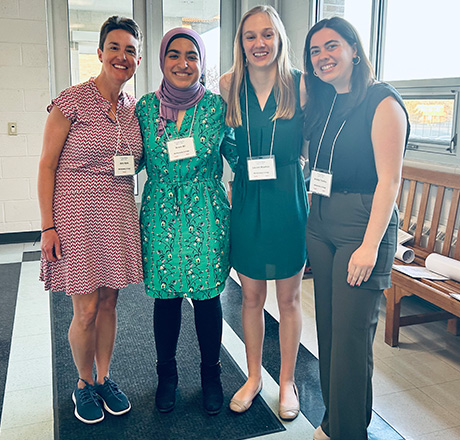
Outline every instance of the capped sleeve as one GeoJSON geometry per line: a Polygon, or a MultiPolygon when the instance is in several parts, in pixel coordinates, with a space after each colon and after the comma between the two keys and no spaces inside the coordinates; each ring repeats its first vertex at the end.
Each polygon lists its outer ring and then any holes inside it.
{"type": "Polygon", "coordinates": [[[77,120],[79,109],[79,87],[70,87],[70,88],[63,90],[56,98],[52,100],[51,104],[47,106],[47,111],[50,112],[54,106],[58,107],[64,116],[73,123],[77,120]]]}
{"type": "Polygon", "coordinates": [[[406,138],[406,143],[409,136],[410,128],[409,117],[402,98],[399,93],[394,87],[389,84],[385,83],[376,83],[369,88],[367,105],[366,112],[367,123],[372,127],[372,122],[377,108],[381,102],[385,99],[390,96],[394,98],[401,106],[406,116],[407,123],[406,138]]]}

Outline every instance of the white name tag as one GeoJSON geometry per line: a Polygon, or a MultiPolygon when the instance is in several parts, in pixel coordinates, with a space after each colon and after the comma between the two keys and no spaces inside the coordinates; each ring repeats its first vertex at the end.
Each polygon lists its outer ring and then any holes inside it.
{"type": "Polygon", "coordinates": [[[312,193],[328,197],[330,197],[332,184],[332,173],[327,172],[323,172],[316,170],[312,170],[310,176],[310,190],[312,193]]]}
{"type": "Polygon", "coordinates": [[[194,157],[196,156],[196,151],[193,137],[185,137],[183,138],[171,140],[167,142],[167,146],[169,158],[170,161],[174,161],[194,157]]]}
{"type": "Polygon", "coordinates": [[[263,180],[276,179],[276,175],[275,156],[258,156],[260,157],[247,158],[248,173],[248,177],[250,181],[257,180],[263,180]]]}
{"type": "Polygon", "coordinates": [[[118,156],[118,155],[113,157],[114,161],[114,176],[126,176],[135,175],[134,155],[118,156]]]}

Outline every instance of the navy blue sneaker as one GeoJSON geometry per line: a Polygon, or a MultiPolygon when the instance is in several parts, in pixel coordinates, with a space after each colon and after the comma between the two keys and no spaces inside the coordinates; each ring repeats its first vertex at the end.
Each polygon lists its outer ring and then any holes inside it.
{"type": "Polygon", "coordinates": [[[104,419],[104,413],[95,393],[94,387],[84,380],[80,379],[85,383],[85,387],[81,389],[78,386],[78,379],[77,382],[77,386],[72,395],[72,399],[75,405],[74,415],[81,421],[88,424],[94,424],[100,422],[104,419]]]}
{"type": "Polygon", "coordinates": [[[126,413],[131,410],[131,405],[126,395],[119,389],[117,384],[113,381],[107,377],[104,377],[104,384],[99,384],[95,382],[94,390],[97,395],[103,402],[104,409],[114,416],[121,415],[126,413]]]}

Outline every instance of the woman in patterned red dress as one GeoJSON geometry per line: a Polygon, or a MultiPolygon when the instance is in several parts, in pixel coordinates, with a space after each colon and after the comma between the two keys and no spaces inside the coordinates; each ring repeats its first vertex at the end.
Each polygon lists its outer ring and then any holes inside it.
{"type": "Polygon", "coordinates": [[[142,141],[135,111],[135,99],[123,92],[124,85],[134,74],[140,62],[142,35],[138,26],[132,19],[112,16],[102,25],[97,53],[102,65],[100,74],[86,82],[69,88],[60,93],[48,108],[49,115],[45,126],[43,148],[39,166],[38,191],[41,212],[42,232],[41,244],[42,254],[40,279],[45,282],[45,288],[54,292],[63,291],[72,297],[73,317],[69,332],[69,341],[79,376],[72,398],[75,404],[75,416],[84,423],[97,423],[104,418],[103,408],[114,416],[129,412],[131,406],[126,396],[109,377],[109,369],[116,333],[116,306],[119,289],[129,284],[143,281],[138,220],[133,194],[133,174],[142,154],[142,141]],[[94,362],[98,376],[93,380],[92,373],[94,362]]]}

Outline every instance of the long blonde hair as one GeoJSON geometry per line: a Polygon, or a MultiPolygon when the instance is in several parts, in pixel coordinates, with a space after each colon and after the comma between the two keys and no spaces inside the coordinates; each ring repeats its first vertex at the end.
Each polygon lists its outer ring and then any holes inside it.
{"type": "Polygon", "coordinates": [[[245,57],[242,44],[242,32],[243,26],[247,18],[258,13],[266,13],[270,19],[273,27],[279,38],[279,43],[277,59],[277,73],[275,85],[275,90],[278,100],[278,104],[273,119],[290,119],[294,116],[296,98],[292,73],[292,66],[289,55],[289,41],[283,24],[277,12],[272,6],[266,5],[260,5],[253,8],[244,14],[238,27],[234,42],[234,60],[233,65],[230,71],[231,77],[226,118],[226,124],[232,127],[237,127],[242,125],[242,121],[240,105],[240,91],[243,80],[245,76],[245,57]]]}

